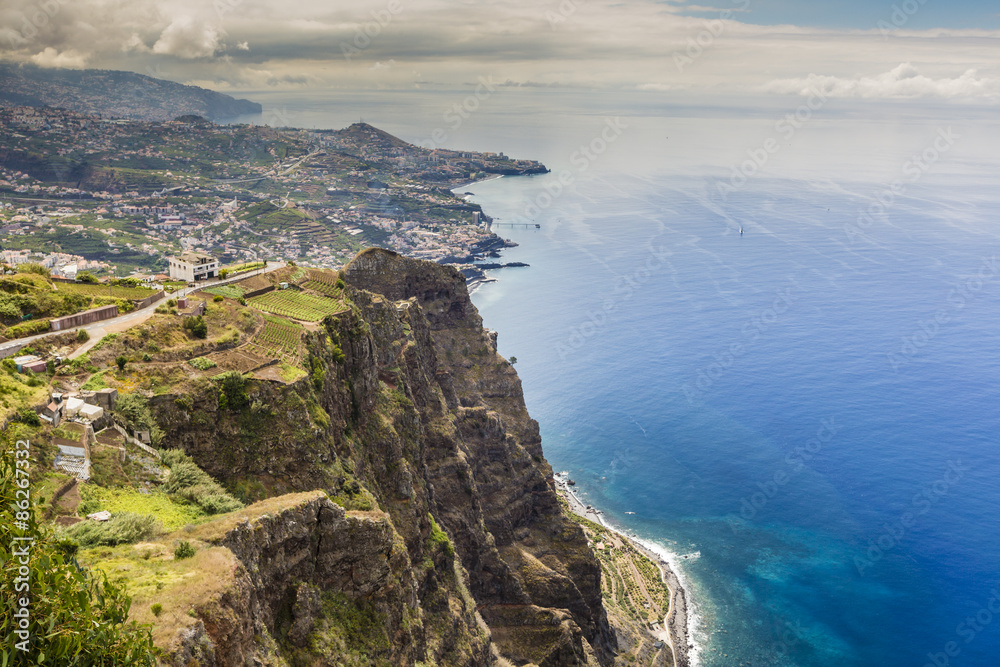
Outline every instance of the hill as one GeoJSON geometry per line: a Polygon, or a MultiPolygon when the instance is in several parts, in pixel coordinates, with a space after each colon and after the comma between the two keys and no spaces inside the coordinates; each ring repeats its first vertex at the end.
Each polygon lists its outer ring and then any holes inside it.
{"type": "Polygon", "coordinates": [[[83,113],[97,114],[108,117],[150,121],[170,120],[180,116],[193,115],[212,119],[229,118],[246,114],[260,113],[263,107],[259,104],[202,88],[159,79],[131,72],[108,70],[75,70],[0,63],[0,106],[56,107],[83,113]]]}

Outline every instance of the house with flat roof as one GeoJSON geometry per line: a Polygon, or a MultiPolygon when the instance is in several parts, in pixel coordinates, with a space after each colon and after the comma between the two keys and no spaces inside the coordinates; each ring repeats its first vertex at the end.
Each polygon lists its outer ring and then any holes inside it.
{"type": "Polygon", "coordinates": [[[219,268],[219,263],[217,259],[206,254],[194,252],[186,252],[174,257],[169,257],[169,275],[171,279],[192,282],[217,277],[219,268]]]}

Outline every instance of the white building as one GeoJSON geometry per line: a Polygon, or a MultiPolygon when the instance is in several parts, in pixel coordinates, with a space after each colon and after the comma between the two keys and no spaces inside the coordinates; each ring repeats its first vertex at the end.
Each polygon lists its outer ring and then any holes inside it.
{"type": "Polygon", "coordinates": [[[194,252],[185,252],[178,256],[169,258],[169,274],[171,279],[191,282],[216,277],[218,273],[219,263],[217,259],[206,254],[194,252]]]}

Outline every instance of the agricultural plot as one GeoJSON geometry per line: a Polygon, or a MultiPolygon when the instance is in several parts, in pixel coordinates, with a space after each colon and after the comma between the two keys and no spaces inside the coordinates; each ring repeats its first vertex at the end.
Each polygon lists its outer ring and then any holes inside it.
{"type": "Polygon", "coordinates": [[[265,325],[249,344],[252,352],[268,358],[296,358],[303,328],[299,325],[280,317],[265,315],[265,325]]]}
{"type": "Polygon", "coordinates": [[[340,302],[329,298],[299,293],[293,290],[277,290],[248,300],[249,305],[264,312],[303,321],[316,322],[327,316],[344,310],[344,305],[340,302]]]}
{"type": "Polygon", "coordinates": [[[57,283],[56,287],[59,292],[81,294],[89,296],[107,296],[130,300],[141,300],[155,293],[153,289],[102,285],[97,284],[75,283],[57,283]]]}
{"type": "Polygon", "coordinates": [[[246,291],[243,287],[238,284],[230,284],[204,289],[203,291],[211,294],[233,299],[238,299],[244,295],[246,291]]]}
{"type": "Polygon", "coordinates": [[[310,280],[308,280],[301,284],[304,288],[318,292],[332,298],[340,298],[342,291],[331,284],[310,280]]]}

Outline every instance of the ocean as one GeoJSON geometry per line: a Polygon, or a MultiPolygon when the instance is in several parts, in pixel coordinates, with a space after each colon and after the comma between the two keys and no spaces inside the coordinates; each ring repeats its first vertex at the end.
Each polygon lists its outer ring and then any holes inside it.
{"type": "Polygon", "coordinates": [[[568,471],[584,500],[604,510],[608,521],[672,556],[694,606],[696,661],[702,665],[993,665],[1000,645],[1000,529],[995,513],[1000,501],[1000,188],[1000,125],[989,108],[920,102],[880,103],[789,98],[676,102],[666,96],[497,89],[471,106],[469,90],[285,96],[244,93],[265,103],[265,116],[282,124],[337,128],[361,118],[412,142],[495,152],[545,161],[551,174],[493,180],[460,188],[495,219],[497,233],[520,244],[503,255],[531,266],[498,270],[472,296],[488,327],[499,330],[499,352],[516,357],[529,411],[540,424],[545,455],[557,471],[568,471]]]}

